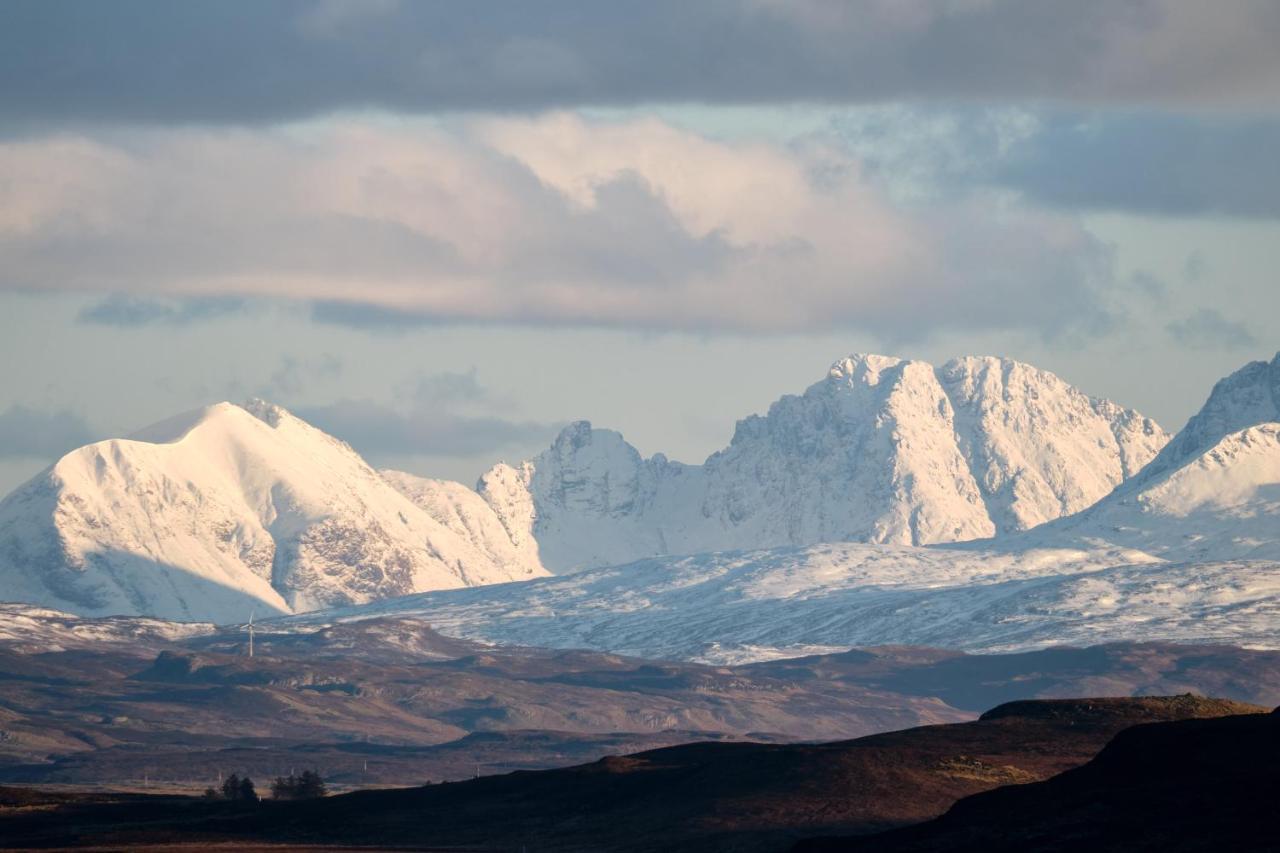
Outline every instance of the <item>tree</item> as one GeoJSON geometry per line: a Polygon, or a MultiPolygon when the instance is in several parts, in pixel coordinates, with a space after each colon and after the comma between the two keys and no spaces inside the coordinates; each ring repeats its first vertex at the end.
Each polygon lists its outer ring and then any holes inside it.
{"type": "Polygon", "coordinates": [[[326,796],[328,792],[322,777],[316,771],[306,770],[299,776],[278,777],[273,781],[271,788],[272,798],[280,800],[295,800],[320,798],[326,796]]]}
{"type": "Polygon", "coordinates": [[[297,798],[304,799],[320,798],[327,795],[327,789],[321,776],[315,770],[305,770],[297,782],[297,798]]]}
{"type": "MultiPolygon", "coordinates": [[[[260,801],[252,779],[248,777],[241,778],[237,774],[233,774],[223,781],[221,789],[221,799],[229,801],[255,803],[260,801]]],[[[207,797],[210,792],[206,792],[207,797]]]]}
{"type": "Polygon", "coordinates": [[[221,789],[223,799],[232,801],[240,799],[241,781],[237,774],[232,774],[223,781],[221,789]]]}

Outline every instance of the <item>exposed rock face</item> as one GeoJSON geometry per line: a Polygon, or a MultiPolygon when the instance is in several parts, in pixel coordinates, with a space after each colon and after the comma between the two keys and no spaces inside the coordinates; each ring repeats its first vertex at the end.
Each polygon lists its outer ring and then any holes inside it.
{"type": "Polygon", "coordinates": [[[849,541],[915,545],[976,539],[1025,529],[1087,508],[1153,459],[1168,437],[1152,420],[1105,400],[1091,398],[1050,373],[1003,358],[961,358],[941,366],[874,355],[855,355],[834,363],[827,376],[799,396],[784,396],[766,414],[740,420],[731,444],[698,467],[672,462],[660,454],[646,460],[617,433],[579,422],[565,429],[550,449],[522,465],[490,472],[500,491],[483,481],[480,488],[500,516],[530,519],[544,564],[554,571],[568,571],[665,554],[849,541]]]}

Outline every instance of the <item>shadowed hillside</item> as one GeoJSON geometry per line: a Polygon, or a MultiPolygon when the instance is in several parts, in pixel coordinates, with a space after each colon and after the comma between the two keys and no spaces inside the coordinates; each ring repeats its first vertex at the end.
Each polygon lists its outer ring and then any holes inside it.
{"type": "Polygon", "coordinates": [[[935,853],[943,851],[1095,851],[1269,851],[1280,849],[1280,828],[1275,820],[1276,792],[1280,790],[1280,711],[1269,714],[1180,721],[1134,727],[1120,733],[1097,757],[1084,766],[1037,784],[1002,788],[961,800],[944,816],[924,824],[866,838],[808,842],[796,846],[797,853],[935,853]]]}
{"type": "Polygon", "coordinates": [[[603,760],[565,769],[511,774],[409,789],[358,792],[321,801],[265,804],[251,809],[186,801],[178,807],[163,804],[71,805],[43,812],[8,815],[0,831],[10,846],[71,844],[91,825],[94,842],[135,846],[164,842],[229,840],[307,844],[454,845],[539,850],[782,850],[806,834],[870,832],[939,816],[959,798],[1003,785],[1042,780],[1087,762],[1120,730],[1142,723],[1263,711],[1231,701],[1181,697],[1037,701],[999,707],[976,722],[918,728],[843,742],[813,745],[697,743],[603,760]]]}

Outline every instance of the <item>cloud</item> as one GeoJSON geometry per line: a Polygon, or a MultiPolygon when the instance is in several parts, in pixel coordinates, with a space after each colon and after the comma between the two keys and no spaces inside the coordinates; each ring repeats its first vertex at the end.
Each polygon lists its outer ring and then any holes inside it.
{"type": "Polygon", "coordinates": [[[59,2],[17,0],[0,5],[0,118],[6,123],[78,120],[253,123],[372,107],[395,111],[500,110],[664,102],[751,103],[790,101],[878,102],[893,99],[1066,99],[1093,102],[1218,102],[1275,106],[1280,97],[1280,7],[1267,0],[1138,0],[1134,2],[1035,0],[729,0],[592,3],[552,0],[535,4],[480,0],[471,3],[308,0],[231,0],[207,5],[145,0],[59,2]]]}
{"type": "Polygon", "coordinates": [[[463,415],[435,408],[424,408],[409,412],[401,412],[370,400],[342,400],[326,406],[295,409],[297,415],[321,429],[346,441],[363,454],[384,458],[394,456],[474,456],[551,441],[561,425],[508,419],[493,415],[463,415]]]}
{"type": "Polygon", "coordinates": [[[1271,219],[1280,216],[1280,172],[1273,167],[1274,152],[1280,149],[1280,120],[1273,116],[1196,115],[1154,110],[1128,111],[1030,110],[1022,108],[942,107],[921,108],[897,105],[844,112],[832,120],[832,134],[865,164],[868,173],[908,191],[934,199],[987,187],[1009,190],[1038,205],[1076,211],[1118,211],[1161,216],[1207,216],[1216,214],[1271,219]]]}
{"type": "Polygon", "coordinates": [[[478,372],[474,367],[466,371],[417,372],[398,385],[395,392],[396,405],[388,405],[364,399],[343,399],[327,405],[295,408],[295,414],[351,444],[361,453],[383,460],[414,456],[453,457],[491,457],[506,451],[525,452],[531,447],[547,444],[563,425],[511,417],[516,404],[480,381],[478,372]]]}
{"type": "Polygon", "coordinates": [[[1197,311],[1183,320],[1168,324],[1167,330],[1174,340],[1184,346],[1195,349],[1245,349],[1253,347],[1257,344],[1257,340],[1244,323],[1227,319],[1217,309],[1205,308],[1197,311]]]}
{"type": "Polygon", "coordinates": [[[66,410],[52,411],[41,411],[15,403],[0,413],[0,457],[26,457],[55,459],[75,448],[94,441],[97,437],[82,417],[66,410]]]}
{"type": "Polygon", "coordinates": [[[403,332],[439,323],[440,319],[433,315],[420,312],[346,300],[318,300],[311,303],[310,312],[313,321],[323,324],[383,332],[403,332]]]}
{"type": "Polygon", "coordinates": [[[1132,288],[1154,302],[1163,302],[1167,300],[1169,289],[1167,284],[1159,277],[1148,270],[1136,270],[1130,275],[1129,283],[1132,288]]]}
{"type": "Polygon", "coordinates": [[[473,404],[494,402],[495,398],[492,392],[479,382],[477,369],[473,367],[465,372],[455,372],[447,371],[432,373],[420,373],[409,383],[408,396],[420,407],[460,404],[473,404]]]}
{"type": "Polygon", "coordinates": [[[124,294],[114,294],[80,311],[76,319],[87,324],[128,327],[138,327],[150,325],[164,325],[179,326],[242,312],[247,305],[244,299],[233,297],[209,297],[175,300],[137,297],[124,294]]]}
{"type": "Polygon", "coordinates": [[[1203,253],[1199,250],[1193,250],[1188,254],[1184,263],[1183,272],[1184,278],[1190,282],[1198,282],[1205,278],[1209,271],[1209,264],[1203,253]]]}
{"type": "Polygon", "coordinates": [[[886,337],[920,337],[939,329],[1024,329],[1048,335],[1105,328],[1109,318],[1106,289],[1111,283],[1111,254],[1071,216],[1047,213],[980,189],[925,206],[897,200],[846,151],[816,139],[794,146],[721,142],[650,119],[591,123],[569,113],[537,118],[456,122],[426,127],[337,120],[308,130],[152,130],[98,136],[70,134],[0,144],[0,178],[9,198],[0,213],[0,244],[8,287],[125,293],[138,300],[226,300],[277,297],[311,303],[316,319],[365,327],[406,328],[425,323],[506,323],[706,332],[793,332],[827,329],[870,329],[886,337]]]}
{"type": "Polygon", "coordinates": [[[1280,119],[1205,117],[1145,113],[1088,117],[1061,115],[1053,117],[1035,134],[1011,149],[986,177],[993,182],[1018,189],[1040,203],[1066,208],[1113,210],[1171,216],[1226,214],[1247,217],[1280,217],[1280,170],[1275,169],[1275,152],[1280,149],[1280,119]]]}
{"type": "Polygon", "coordinates": [[[313,380],[325,380],[334,378],[341,374],[344,366],[342,360],[329,353],[325,353],[316,358],[302,359],[287,355],[282,357],[279,364],[255,395],[269,399],[287,399],[292,398],[303,392],[313,380]]]}

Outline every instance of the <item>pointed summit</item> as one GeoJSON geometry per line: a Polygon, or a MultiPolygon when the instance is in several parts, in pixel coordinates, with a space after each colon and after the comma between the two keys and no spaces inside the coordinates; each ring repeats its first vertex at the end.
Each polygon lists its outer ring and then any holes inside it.
{"type": "Polygon", "coordinates": [[[1186,560],[1280,559],[1280,354],[1275,360],[1251,362],[1217,383],[1203,407],[1149,465],[1100,502],[1080,514],[1052,525],[1043,532],[1044,537],[1103,541],[1141,550],[1160,559],[1186,560]]]}
{"type": "Polygon", "coordinates": [[[1270,362],[1258,361],[1250,362],[1216,383],[1202,408],[1168,444],[1139,479],[1146,482],[1184,464],[1208,450],[1225,437],[1248,427],[1260,424],[1280,422],[1280,352],[1270,362]]]}

